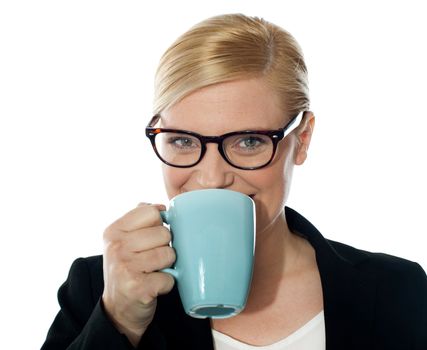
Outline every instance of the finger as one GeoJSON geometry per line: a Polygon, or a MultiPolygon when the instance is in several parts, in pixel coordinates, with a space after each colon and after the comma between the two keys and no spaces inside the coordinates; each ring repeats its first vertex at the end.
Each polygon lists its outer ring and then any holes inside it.
{"type": "Polygon", "coordinates": [[[154,272],[150,274],[149,273],[148,277],[151,281],[153,286],[155,286],[155,289],[157,293],[157,296],[160,295],[170,292],[174,285],[175,281],[173,277],[169,274],[161,272],[154,272]]]}
{"type": "Polygon", "coordinates": [[[158,247],[168,245],[171,240],[171,234],[168,228],[164,226],[156,226],[154,227],[150,227],[128,232],[122,232],[122,236],[123,242],[122,247],[124,254],[130,254],[137,253],[148,250],[158,247]]]}
{"type": "Polygon", "coordinates": [[[156,204],[145,202],[140,202],[137,206],[137,207],[144,206],[151,206],[149,205],[157,207],[160,210],[166,210],[166,206],[162,204],[156,204]]]}
{"type": "Polygon", "coordinates": [[[151,204],[154,206],[160,211],[166,211],[166,206],[162,204],[151,204]]]}
{"type": "Polygon", "coordinates": [[[166,273],[156,272],[144,275],[143,282],[139,285],[144,286],[140,293],[140,299],[143,304],[148,304],[152,302],[156,298],[160,295],[166,294],[170,292],[173,287],[175,282],[173,277],[166,273]]]}
{"type": "Polygon", "coordinates": [[[137,272],[148,273],[155,272],[168,267],[172,266],[176,259],[176,255],[174,249],[169,246],[162,246],[146,251],[134,254],[133,258],[127,262],[128,265],[132,271],[137,272]]]}
{"type": "Polygon", "coordinates": [[[112,226],[122,231],[133,231],[145,227],[160,226],[163,222],[160,215],[161,206],[158,207],[154,205],[142,205],[133,209],[117,220],[112,224],[112,226]]]}

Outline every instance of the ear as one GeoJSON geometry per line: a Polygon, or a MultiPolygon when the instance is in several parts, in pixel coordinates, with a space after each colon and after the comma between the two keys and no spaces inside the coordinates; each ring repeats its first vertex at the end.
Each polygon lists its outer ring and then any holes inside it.
{"type": "Polygon", "coordinates": [[[303,119],[302,124],[298,129],[298,138],[296,150],[295,161],[295,165],[302,165],[305,161],[307,157],[307,154],[315,124],[315,118],[312,112],[307,111],[305,114],[303,119]]]}

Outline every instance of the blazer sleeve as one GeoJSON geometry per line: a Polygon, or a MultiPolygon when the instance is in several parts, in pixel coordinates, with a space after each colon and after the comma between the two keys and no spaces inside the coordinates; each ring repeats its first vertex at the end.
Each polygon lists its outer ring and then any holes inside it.
{"type": "Polygon", "coordinates": [[[420,265],[416,264],[416,269],[414,273],[417,284],[415,284],[415,288],[419,291],[419,303],[420,307],[419,311],[420,315],[420,321],[417,326],[419,337],[417,337],[418,341],[415,345],[416,350],[427,350],[427,276],[425,272],[420,265]]]}
{"type": "Polygon", "coordinates": [[[44,350],[60,350],[64,349],[71,350],[77,349],[81,350],[104,349],[126,350],[134,349],[127,337],[119,332],[114,326],[105,313],[101,300],[101,296],[103,288],[102,278],[102,269],[99,273],[98,281],[94,282],[94,273],[90,270],[87,259],[79,258],[72,265],[67,279],[58,291],[58,299],[60,306],[60,310],[55,319],[48,332],[47,337],[41,349],[44,350]]]}

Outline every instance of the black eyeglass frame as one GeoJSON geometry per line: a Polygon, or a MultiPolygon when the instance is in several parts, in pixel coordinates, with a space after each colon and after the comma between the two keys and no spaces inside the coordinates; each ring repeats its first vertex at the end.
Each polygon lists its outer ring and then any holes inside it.
{"type": "Polygon", "coordinates": [[[218,151],[227,163],[236,168],[244,170],[256,170],[265,167],[271,163],[276,153],[278,142],[282,140],[300,125],[304,116],[307,111],[302,111],[294,117],[282,128],[275,130],[248,130],[236,131],[217,136],[204,136],[194,132],[185,130],[153,127],[159,121],[160,117],[158,114],[152,117],[145,130],[146,135],[150,141],[154,151],[159,159],[166,164],[173,167],[182,168],[188,168],[197,165],[202,159],[207,150],[206,145],[208,143],[216,143],[218,146],[218,151]],[[243,167],[233,164],[228,158],[224,151],[223,142],[226,138],[238,134],[242,135],[247,134],[257,134],[269,136],[273,145],[272,157],[263,165],[255,167],[243,167]],[[188,165],[176,165],[168,162],[162,158],[157,149],[155,142],[155,136],[163,132],[184,133],[192,136],[198,139],[201,145],[201,152],[198,160],[192,164],[188,165]]]}

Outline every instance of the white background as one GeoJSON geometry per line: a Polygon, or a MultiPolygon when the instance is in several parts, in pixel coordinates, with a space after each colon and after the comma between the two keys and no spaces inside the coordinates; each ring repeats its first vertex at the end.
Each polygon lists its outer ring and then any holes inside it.
{"type": "Polygon", "coordinates": [[[264,17],[290,31],[302,46],[308,66],[311,86],[312,108],[318,118],[307,164],[296,169],[291,196],[288,203],[315,224],[325,236],[368,250],[385,252],[417,261],[427,269],[427,256],[425,252],[427,177],[426,99],[427,63],[425,12],[422,1],[220,1],[31,1],[1,1],[0,8],[0,208],[1,249],[0,260],[2,333],[0,349],[39,349],[58,309],[56,298],[57,289],[66,277],[71,263],[77,257],[103,253],[102,233],[109,224],[142,201],[166,203],[159,165],[144,135],[144,128],[151,115],[153,75],[160,55],[177,36],[199,21],[217,14],[237,12],[264,17]]]}

